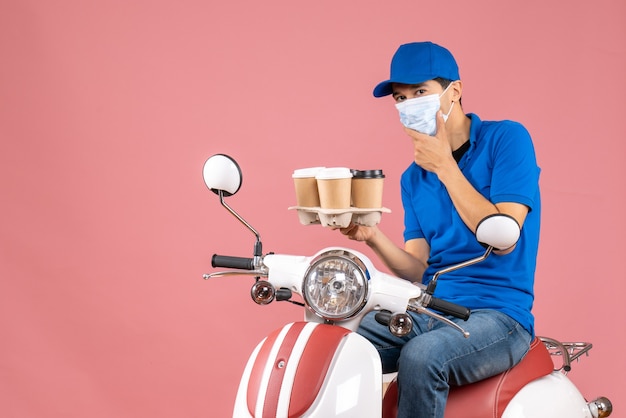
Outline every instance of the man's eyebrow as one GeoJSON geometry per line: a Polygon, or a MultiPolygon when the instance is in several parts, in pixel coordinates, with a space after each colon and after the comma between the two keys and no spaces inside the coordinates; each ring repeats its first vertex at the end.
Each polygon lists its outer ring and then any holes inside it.
{"type": "MultiPolygon", "coordinates": [[[[419,88],[426,86],[426,82],[421,82],[423,83],[412,84],[408,84],[407,86],[412,89],[419,88]]],[[[399,95],[402,94],[395,90],[392,90],[392,95],[394,96],[399,95]]]]}

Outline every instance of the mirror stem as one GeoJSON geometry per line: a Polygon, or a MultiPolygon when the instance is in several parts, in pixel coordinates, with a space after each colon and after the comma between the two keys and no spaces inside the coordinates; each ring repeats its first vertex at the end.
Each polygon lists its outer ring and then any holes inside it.
{"type": "Polygon", "coordinates": [[[256,236],[256,242],[254,248],[254,256],[258,257],[262,256],[262,245],[259,234],[251,225],[230,207],[226,203],[224,199],[224,194],[223,190],[219,190],[218,193],[220,199],[220,203],[234,216],[256,236]]]}
{"type": "Polygon", "coordinates": [[[444,269],[437,271],[433,276],[427,287],[426,293],[433,295],[437,284],[438,277],[442,275],[480,262],[486,259],[490,255],[494,248],[492,246],[488,246],[484,254],[480,256],[462,263],[454,265],[444,269]]]}

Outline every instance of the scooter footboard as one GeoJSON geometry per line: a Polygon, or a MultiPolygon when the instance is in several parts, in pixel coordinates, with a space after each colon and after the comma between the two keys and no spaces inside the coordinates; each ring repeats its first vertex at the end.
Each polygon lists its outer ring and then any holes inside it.
{"type": "Polygon", "coordinates": [[[378,352],[364,337],[338,326],[303,322],[297,322],[286,325],[272,333],[256,347],[247,364],[239,387],[235,404],[234,417],[331,417],[371,416],[372,411],[381,411],[382,395],[382,374],[378,352]]]}

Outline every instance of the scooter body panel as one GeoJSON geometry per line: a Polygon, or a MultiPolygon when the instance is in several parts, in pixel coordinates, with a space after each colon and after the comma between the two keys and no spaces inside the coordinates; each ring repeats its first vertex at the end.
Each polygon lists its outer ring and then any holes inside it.
{"type": "Polygon", "coordinates": [[[504,411],[502,418],[524,418],[547,417],[588,418],[593,418],[585,399],[574,385],[563,373],[555,372],[535,380],[523,387],[515,396],[504,411]]]}
{"type": "Polygon", "coordinates": [[[373,411],[380,411],[382,406],[382,372],[378,354],[374,347],[363,337],[340,327],[322,324],[298,322],[287,325],[269,336],[257,346],[250,357],[243,374],[235,402],[233,418],[302,417],[371,417],[373,411]]]}

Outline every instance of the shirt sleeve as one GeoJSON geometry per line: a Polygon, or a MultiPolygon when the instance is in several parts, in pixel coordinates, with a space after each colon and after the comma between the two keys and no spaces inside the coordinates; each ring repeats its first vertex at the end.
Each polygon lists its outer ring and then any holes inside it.
{"type": "Polygon", "coordinates": [[[411,167],[404,172],[401,178],[401,196],[404,213],[404,241],[406,242],[412,239],[424,238],[424,234],[413,206],[413,192],[415,188],[414,182],[415,170],[418,167],[411,167]]]}
{"type": "Polygon", "coordinates": [[[526,129],[519,123],[508,121],[499,125],[495,133],[499,140],[493,142],[492,155],[493,168],[490,199],[493,203],[514,202],[526,205],[530,211],[534,207],[539,196],[538,185],[540,170],[537,164],[535,152],[531,137],[526,129]]]}

